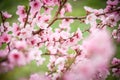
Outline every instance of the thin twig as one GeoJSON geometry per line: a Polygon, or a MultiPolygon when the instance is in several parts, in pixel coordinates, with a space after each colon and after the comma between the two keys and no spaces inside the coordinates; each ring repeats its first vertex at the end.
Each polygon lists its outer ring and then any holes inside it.
{"type": "Polygon", "coordinates": [[[47,74],[48,76],[58,71],[54,70],[52,71],[47,74]]]}
{"type": "Polygon", "coordinates": [[[30,5],[29,8],[27,12],[27,16],[25,20],[24,27],[23,25],[24,29],[26,25],[28,20],[29,14],[31,9],[30,5]]]}
{"type": "Polygon", "coordinates": [[[6,56],[5,58],[0,59],[0,63],[1,63],[8,60],[6,56]]]}
{"type": "Polygon", "coordinates": [[[0,11],[1,19],[4,29],[5,32],[7,29],[4,24],[5,22],[5,18],[3,16],[2,11],[0,11]]]}
{"type": "Polygon", "coordinates": [[[75,62],[76,58],[81,54],[81,50],[75,50],[76,52],[76,54],[69,66],[67,66],[66,70],[64,72],[68,71],[75,62]]]}
{"type": "MultiPolygon", "coordinates": [[[[59,6],[57,11],[54,17],[53,18],[53,19],[49,24],[47,27],[48,28],[49,27],[56,21],[59,14],[61,10],[67,1],[67,0],[62,1],[64,2],[60,1],[60,6],[59,6]]],[[[40,34],[38,33],[44,30],[39,29],[38,31],[34,32],[33,31],[33,35],[38,34],[40,34]]]]}
{"type": "Polygon", "coordinates": [[[55,54],[45,53],[41,55],[44,56],[58,56],[61,57],[66,56],[68,55],[62,54],[55,54]]]}
{"type": "Polygon", "coordinates": [[[104,15],[110,13],[117,11],[120,11],[120,8],[119,8],[117,9],[116,9],[106,12],[99,14],[95,15],[97,16],[104,15]]]}
{"type": "Polygon", "coordinates": [[[49,27],[56,21],[59,14],[61,10],[67,1],[68,0],[64,0],[63,4],[61,1],[60,4],[60,5],[53,19],[48,26],[49,27]]]}
{"type": "Polygon", "coordinates": [[[70,19],[79,20],[87,18],[85,17],[87,16],[84,16],[80,17],[58,17],[57,20],[70,19]]]}
{"type": "MultiPolygon", "coordinates": [[[[70,16],[64,17],[58,17],[57,14],[58,16],[58,12],[57,12],[55,17],[53,19],[48,26],[49,28],[55,21],[59,20],[68,19],[81,20],[86,18],[88,16],[75,17],[68,17],[70,16]]],[[[119,9],[117,9],[103,13],[95,15],[97,16],[99,16],[103,15],[117,11],[120,11],[120,7],[119,9]]],[[[39,31],[34,32],[34,35],[39,33],[41,30],[37,30],[39,31]]],[[[60,7],[58,10],[61,9],[60,7]]]]}
{"type": "Polygon", "coordinates": [[[117,64],[113,65],[112,65],[108,68],[115,68],[120,67],[120,63],[117,64]]]}
{"type": "MultiPolygon", "coordinates": [[[[71,17],[67,16],[69,17],[58,17],[57,20],[69,19],[80,20],[84,19],[88,16],[76,17],[71,17]]],[[[103,15],[117,11],[120,11],[120,9],[117,9],[107,12],[99,14],[95,15],[97,16],[99,16],[103,15]]]]}

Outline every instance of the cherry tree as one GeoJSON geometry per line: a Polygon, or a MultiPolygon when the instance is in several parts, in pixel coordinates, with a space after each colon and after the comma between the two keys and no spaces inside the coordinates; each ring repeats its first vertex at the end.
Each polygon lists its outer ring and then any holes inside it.
{"type": "Polygon", "coordinates": [[[11,26],[7,19],[12,17],[12,15],[5,11],[0,11],[1,16],[0,33],[0,73],[6,72],[15,68],[16,67],[24,66],[28,64],[32,61],[36,61],[37,66],[41,66],[44,62],[48,61],[49,63],[46,65],[48,69],[48,71],[43,74],[35,73],[30,76],[29,80],[106,80],[107,76],[111,74],[116,77],[120,78],[120,59],[116,58],[114,58],[116,52],[115,45],[113,41],[113,40],[119,42],[120,42],[120,23],[119,25],[120,17],[120,0],[109,0],[105,3],[107,4],[105,8],[103,9],[94,9],[90,7],[86,6],[84,8],[86,12],[86,16],[67,16],[64,14],[72,12],[72,7],[68,0],[29,0],[29,5],[27,8],[23,5],[18,5],[16,13],[18,16],[18,20],[17,22],[13,22],[11,26]],[[75,32],[71,32],[71,24],[75,22],[76,20],[89,25],[89,28],[83,31],[78,27],[78,28],[75,32]],[[59,21],[59,24],[55,27],[57,28],[53,28],[53,24],[57,21],[59,21]],[[57,10],[55,14],[53,16],[52,12],[57,6],[57,10]],[[82,35],[86,32],[90,34],[87,37],[87,38],[82,35]],[[112,32],[109,31],[108,28],[112,28],[112,32]],[[49,60],[46,59],[45,56],[49,56],[49,60]],[[69,53],[69,50],[73,51],[71,52],[73,53],[69,53]],[[116,30],[114,27],[117,26],[116,30]]]}

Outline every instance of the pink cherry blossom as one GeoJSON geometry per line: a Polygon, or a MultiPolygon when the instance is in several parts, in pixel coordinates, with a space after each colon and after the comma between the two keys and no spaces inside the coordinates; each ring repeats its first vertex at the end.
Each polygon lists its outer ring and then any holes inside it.
{"type": "Polygon", "coordinates": [[[62,72],[60,71],[64,70],[65,63],[66,59],[65,57],[62,57],[58,58],[55,62],[55,66],[57,66],[58,70],[57,68],[57,72],[62,72]]]}
{"type": "Polygon", "coordinates": [[[96,30],[96,32],[93,32],[89,38],[88,39],[88,40],[83,42],[84,49],[85,48],[88,52],[86,55],[90,58],[94,58],[95,55],[100,55],[98,56],[102,58],[105,57],[106,57],[104,60],[104,62],[109,61],[113,55],[114,54],[114,50],[115,50],[113,46],[115,45],[113,45],[108,32],[104,30],[96,30]],[[99,45],[99,47],[95,47],[98,46],[99,45]],[[108,45],[103,45],[106,44],[108,45]]]}
{"type": "Polygon", "coordinates": [[[117,25],[116,21],[117,23],[117,17],[114,16],[116,15],[110,15],[104,20],[103,24],[111,25],[109,26],[112,27],[117,25]]]}
{"type": "Polygon", "coordinates": [[[6,46],[6,49],[2,50],[1,48],[0,53],[0,58],[6,57],[8,54],[9,51],[6,46]]]}
{"type": "Polygon", "coordinates": [[[70,24],[74,22],[73,20],[69,19],[66,19],[62,20],[61,24],[59,24],[59,27],[62,29],[64,29],[69,32],[71,28],[70,29],[70,24]]]}
{"type": "Polygon", "coordinates": [[[60,33],[60,37],[64,39],[68,39],[70,35],[68,32],[62,31],[60,33]]]}
{"type": "Polygon", "coordinates": [[[43,14],[43,16],[42,14],[40,20],[44,22],[48,22],[51,18],[51,15],[47,15],[43,14]]]}
{"type": "Polygon", "coordinates": [[[29,53],[29,57],[31,60],[35,60],[38,66],[43,64],[43,63],[45,60],[45,58],[41,57],[42,53],[41,49],[40,51],[39,48],[35,47],[36,48],[31,49],[29,53]]]}
{"type": "Polygon", "coordinates": [[[107,3],[109,5],[114,5],[114,6],[118,4],[119,2],[119,0],[115,0],[111,1],[113,0],[108,0],[107,3]]]}
{"type": "Polygon", "coordinates": [[[13,34],[11,35],[16,36],[20,35],[20,28],[18,24],[17,23],[13,23],[12,28],[12,30],[11,30],[13,34]]]}
{"type": "MultiPolygon", "coordinates": [[[[113,76],[120,77],[119,74],[120,76],[120,68],[119,67],[117,68],[118,67],[112,69],[113,75],[113,76]]],[[[114,65],[120,64],[120,59],[116,58],[113,58],[112,63],[114,65]]]]}
{"type": "Polygon", "coordinates": [[[119,64],[120,63],[120,59],[116,58],[113,58],[112,63],[113,64],[119,64]]]}
{"type": "Polygon", "coordinates": [[[109,74],[110,76],[110,73],[107,67],[105,66],[101,66],[99,67],[98,68],[98,69],[95,74],[93,78],[93,80],[106,80],[108,76],[109,74]]]}
{"type": "Polygon", "coordinates": [[[11,27],[9,23],[10,22],[4,22],[4,25],[2,22],[1,24],[0,28],[1,26],[0,31],[4,33],[4,32],[7,33],[10,31],[11,31],[12,28],[11,27]]]}
{"type": "Polygon", "coordinates": [[[9,43],[11,38],[11,36],[9,34],[5,33],[3,33],[1,37],[2,42],[9,43]]]}
{"type": "Polygon", "coordinates": [[[117,29],[114,29],[112,33],[113,38],[116,39],[117,39],[117,29]]]}
{"type": "Polygon", "coordinates": [[[12,15],[5,11],[6,12],[2,12],[3,17],[6,18],[11,18],[12,16],[12,15]]]}
{"type": "Polygon", "coordinates": [[[56,3],[57,5],[59,0],[43,0],[43,3],[48,6],[55,6],[56,3]]]}
{"type": "Polygon", "coordinates": [[[86,6],[84,6],[84,8],[87,12],[91,12],[90,13],[94,11],[95,10],[90,7],[86,6]]]}
{"type": "Polygon", "coordinates": [[[64,17],[65,12],[65,8],[62,8],[60,12],[60,16],[63,17],[64,17]]]}
{"type": "Polygon", "coordinates": [[[78,27],[78,29],[75,34],[74,36],[79,39],[80,39],[84,38],[82,37],[82,33],[80,29],[78,27]]]}
{"type": "Polygon", "coordinates": [[[95,14],[89,14],[86,19],[85,22],[86,24],[90,24],[92,28],[93,27],[96,27],[97,23],[96,20],[97,18],[95,14]]]}
{"type": "Polygon", "coordinates": [[[40,0],[32,0],[31,2],[30,0],[31,12],[31,13],[35,13],[34,14],[40,10],[43,4],[42,4],[40,0]]]}
{"type": "Polygon", "coordinates": [[[12,50],[8,57],[9,60],[11,64],[15,65],[16,66],[21,66],[26,64],[26,62],[25,57],[23,53],[17,50],[13,50],[13,52],[12,50]]]}
{"type": "Polygon", "coordinates": [[[29,80],[51,80],[49,78],[43,75],[41,75],[36,73],[31,75],[29,80]]]}
{"type": "Polygon", "coordinates": [[[18,15],[17,21],[15,22],[8,22],[7,18],[10,18],[12,15],[6,12],[1,11],[1,21],[2,21],[0,25],[0,73],[2,72],[6,72],[13,69],[18,66],[24,66],[33,61],[35,61],[38,67],[39,66],[43,64],[43,65],[47,66],[48,70],[49,71],[45,71],[45,74],[40,74],[36,73],[31,75],[29,79],[30,80],[104,80],[111,74],[110,70],[112,70],[113,77],[114,76],[119,78],[120,73],[119,64],[120,63],[119,59],[113,57],[115,54],[115,47],[113,43],[112,39],[115,39],[119,44],[120,40],[120,27],[119,23],[120,19],[120,13],[119,15],[120,6],[119,8],[120,1],[118,0],[108,0],[107,3],[106,7],[102,9],[94,9],[90,7],[85,6],[84,8],[86,12],[86,15],[82,16],[69,16],[68,12],[72,12],[72,5],[67,1],[69,0],[29,0],[29,3],[28,8],[23,5],[19,5],[17,8],[16,14],[18,15]],[[82,23],[87,25],[83,25],[85,26],[79,25],[82,27],[71,25],[74,21],[76,25],[76,20],[82,23]],[[110,32],[108,31],[108,27],[111,28],[115,28],[114,30],[110,32]],[[112,64],[111,62],[112,67],[110,66],[110,62],[112,58],[113,58],[112,64]],[[71,29],[75,28],[75,31],[71,30],[71,29]],[[55,11],[55,14],[51,14],[55,11]],[[82,30],[85,29],[87,30],[82,30]]]}
{"type": "Polygon", "coordinates": [[[51,14],[51,13],[53,9],[54,8],[46,8],[45,10],[45,14],[51,14]]]}
{"type": "Polygon", "coordinates": [[[0,66],[0,73],[8,72],[8,71],[13,69],[15,67],[7,62],[2,62],[0,66]]]}
{"type": "Polygon", "coordinates": [[[27,48],[27,44],[26,41],[22,40],[24,41],[15,41],[14,44],[15,48],[19,49],[20,50],[25,50],[27,48]]]}
{"type": "Polygon", "coordinates": [[[120,73],[120,69],[118,68],[113,68],[112,71],[113,72],[113,76],[119,77],[120,73]]]}
{"type": "Polygon", "coordinates": [[[63,80],[91,80],[91,76],[93,75],[94,71],[96,68],[93,69],[94,66],[92,65],[87,61],[83,61],[79,63],[79,64],[72,68],[72,70],[67,72],[65,75],[63,80]]]}
{"type": "Polygon", "coordinates": [[[67,12],[72,12],[72,7],[68,2],[65,6],[66,13],[67,12]]]}
{"type": "Polygon", "coordinates": [[[32,35],[33,28],[29,25],[26,25],[26,27],[22,29],[21,30],[19,36],[19,38],[25,39],[26,38],[30,38],[32,35]]]}
{"type": "Polygon", "coordinates": [[[49,50],[51,54],[56,54],[57,50],[57,47],[52,48],[54,47],[53,46],[49,46],[48,49],[49,50]]]}
{"type": "Polygon", "coordinates": [[[16,14],[19,15],[20,18],[25,18],[26,16],[25,6],[23,6],[19,5],[17,8],[16,14]]]}
{"type": "Polygon", "coordinates": [[[15,23],[13,23],[13,30],[14,32],[18,32],[20,29],[19,25],[15,23]]]}
{"type": "Polygon", "coordinates": [[[83,49],[81,50],[87,50],[82,53],[83,54],[85,55],[83,57],[79,57],[78,55],[78,61],[75,62],[77,63],[73,65],[71,70],[69,71],[67,71],[69,72],[65,74],[64,80],[73,80],[75,78],[79,80],[105,80],[107,77],[109,75],[107,65],[108,67],[108,63],[112,57],[114,53],[114,48],[108,32],[104,30],[97,30],[93,32],[92,33],[88,38],[86,41],[85,39],[82,45],[83,49]],[[103,44],[107,43],[107,45],[106,46],[103,44]],[[99,76],[103,76],[104,77],[99,77],[99,76]],[[97,73],[98,71],[99,73],[98,75],[97,73]],[[103,36],[104,38],[104,39],[102,38],[103,36]],[[99,44],[99,48],[98,46],[99,44]],[[99,70],[100,68],[100,72],[99,70]],[[95,75],[96,74],[96,77],[95,75]],[[105,75],[102,75],[103,74],[105,75]]]}

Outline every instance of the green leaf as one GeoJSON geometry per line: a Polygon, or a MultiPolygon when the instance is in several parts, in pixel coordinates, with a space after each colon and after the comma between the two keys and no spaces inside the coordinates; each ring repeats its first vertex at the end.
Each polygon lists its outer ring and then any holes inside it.
{"type": "Polygon", "coordinates": [[[12,34],[14,32],[10,31],[9,30],[8,34],[12,34]]]}
{"type": "Polygon", "coordinates": [[[34,30],[39,30],[40,28],[36,25],[34,28],[34,30]]]}
{"type": "Polygon", "coordinates": [[[6,48],[7,44],[8,43],[3,43],[1,47],[0,46],[0,50],[4,50],[6,48]]]}

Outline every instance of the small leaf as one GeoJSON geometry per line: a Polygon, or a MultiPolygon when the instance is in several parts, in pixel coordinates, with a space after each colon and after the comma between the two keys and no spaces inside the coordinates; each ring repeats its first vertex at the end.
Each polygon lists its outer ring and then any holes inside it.
{"type": "Polygon", "coordinates": [[[12,34],[14,32],[10,31],[9,30],[8,34],[12,34]]]}
{"type": "Polygon", "coordinates": [[[34,30],[39,30],[40,28],[36,25],[34,28],[34,30]]]}
{"type": "Polygon", "coordinates": [[[8,43],[3,43],[1,47],[0,46],[0,50],[4,50],[6,48],[7,44],[8,43]]]}

